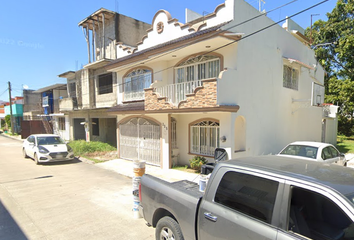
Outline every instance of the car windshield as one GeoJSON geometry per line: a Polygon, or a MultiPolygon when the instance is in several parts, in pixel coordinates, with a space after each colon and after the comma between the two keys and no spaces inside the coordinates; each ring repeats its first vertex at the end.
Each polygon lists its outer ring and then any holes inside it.
{"type": "Polygon", "coordinates": [[[316,147],[301,145],[290,145],[286,147],[280,154],[289,155],[299,156],[304,157],[315,159],[316,159],[318,148],[316,147]]]}
{"type": "Polygon", "coordinates": [[[37,137],[38,146],[39,145],[51,145],[58,144],[62,144],[66,143],[59,137],[55,136],[47,136],[43,137],[37,137]]]}

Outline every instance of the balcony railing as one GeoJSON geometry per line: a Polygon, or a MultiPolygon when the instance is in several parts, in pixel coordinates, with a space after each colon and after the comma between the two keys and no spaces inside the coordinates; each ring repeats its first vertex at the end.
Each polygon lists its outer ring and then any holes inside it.
{"type": "Polygon", "coordinates": [[[186,95],[193,93],[196,88],[202,86],[202,84],[201,80],[195,80],[197,81],[192,81],[172,84],[156,88],[156,92],[162,97],[167,97],[168,101],[174,104],[174,105],[178,105],[179,103],[180,102],[186,99],[186,95]]]}
{"type": "Polygon", "coordinates": [[[69,97],[67,98],[59,99],[59,111],[70,111],[78,108],[77,98],[75,97],[69,97]]]}

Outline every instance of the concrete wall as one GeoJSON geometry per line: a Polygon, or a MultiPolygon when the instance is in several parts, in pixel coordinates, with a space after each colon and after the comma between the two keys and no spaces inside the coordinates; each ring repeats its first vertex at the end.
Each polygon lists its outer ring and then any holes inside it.
{"type": "Polygon", "coordinates": [[[23,110],[24,112],[39,111],[41,110],[41,104],[40,106],[41,98],[41,94],[39,93],[33,93],[34,90],[23,90],[23,97],[24,103],[23,110]]]}
{"type": "Polygon", "coordinates": [[[150,28],[151,26],[150,24],[143,22],[127,16],[121,14],[117,14],[116,17],[116,38],[117,42],[122,42],[127,45],[134,46],[139,42],[140,42],[143,36],[146,35],[146,30],[150,28]]]}
{"type": "Polygon", "coordinates": [[[93,72],[94,84],[94,88],[95,102],[94,104],[96,108],[112,107],[112,106],[116,105],[117,101],[117,78],[115,73],[112,73],[112,87],[113,93],[99,94],[99,75],[105,74],[108,72],[103,69],[98,69],[93,72]]]}
{"type": "MultiPolygon", "coordinates": [[[[224,54],[225,66],[229,69],[224,72],[218,82],[218,103],[222,105],[238,104],[241,110],[231,119],[231,133],[236,116],[243,115],[247,123],[246,149],[247,155],[254,155],[276,153],[289,142],[297,140],[304,140],[321,141],[322,108],[306,106],[300,102],[293,103],[293,99],[300,100],[311,99],[312,84],[313,80],[323,84],[323,69],[316,62],[313,51],[305,46],[288,32],[277,25],[265,31],[240,41],[232,48],[228,48],[224,54]],[[283,68],[284,62],[283,57],[288,57],[296,59],[310,65],[316,64],[317,71],[310,70],[297,64],[292,64],[292,66],[300,71],[299,82],[299,87],[297,91],[283,87],[283,68]],[[310,76],[315,74],[315,80],[310,76]]],[[[253,16],[260,15],[258,11],[242,0],[235,0],[235,8],[234,19],[225,29],[253,16]]],[[[243,32],[246,36],[274,22],[265,16],[240,26],[232,30],[236,32],[243,32]]],[[[234,153],[233,157],[241,156],[246,153],[234,153]]]]}

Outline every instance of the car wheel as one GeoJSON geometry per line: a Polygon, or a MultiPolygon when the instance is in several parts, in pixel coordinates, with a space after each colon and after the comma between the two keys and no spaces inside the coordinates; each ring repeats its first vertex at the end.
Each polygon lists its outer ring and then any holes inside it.
{"type": "Polygon", "coordinates": [[[23,157],[25,158],[29,158],[29,157],[26,153],[25,148],[22,149],[23,157]]]}
{"type": "Polygon", "coordinates": [[[347,167],[347,162],[346,163],[345,161],[344,166],[347,167]]]}
{"type": "Polygon", "coordinates": [[[37,165],[41,164],[39,163],[37,154],[35,152],[34,156],[34,160],[36,165],[37,165]]]}
{"type": "Polygon", "coordinates": [[[179,224],[173,219],[170,217],[167,216],[160,219],[157,224],[155,234],[156,240],[184,240],[179,224]]]}

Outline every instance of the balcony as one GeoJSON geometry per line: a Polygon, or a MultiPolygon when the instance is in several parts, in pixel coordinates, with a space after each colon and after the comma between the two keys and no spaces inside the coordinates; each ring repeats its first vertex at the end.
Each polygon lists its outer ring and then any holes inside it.
{"type": "Polygon", "coordinates": [[[68,98],[59,99],[59,111],[71,111],[77,109],[78,109],[77,97],[70,97],[68,98]]]}
{"type": "Polygon", "coordinates": [[[187,99],[187,95],[194,93],[195,89],[202,86],[202,81],[200,80],[195,80],[197,81],[192,81],[180,83],[172,84],[156,88],[156,93],[167,98],[167,101],[171,103],[175,106],[176,106],[182,101],[187,99]]]}
{"type": "Polygon", "coordinates": [[[173,84],[161,86],[162,82],[156,82],[152,84],[150,88],[145,89],[145,110],[151,111],[171,109],[204,108],[212,108],[217,107],[217,81],[216,77],[211,79],[201,80],[173,84]]]}

